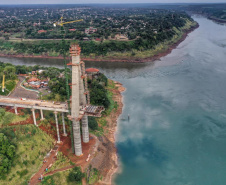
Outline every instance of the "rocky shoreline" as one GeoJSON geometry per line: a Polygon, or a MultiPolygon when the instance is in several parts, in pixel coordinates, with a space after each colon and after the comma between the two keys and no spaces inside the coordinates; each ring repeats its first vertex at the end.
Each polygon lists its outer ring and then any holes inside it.
{"type": "MultiPolygon", "coordinates": [[[[127,58],[114,58],[113,60],[113,57],[105,58],[100,57],[92,58],[86,58],[82,57],[83,62],[84,61],[103,62],[122,62],[137,63],[154,62],[152,61],[158,60],[162,57],[163,57],[171,53],[173,49],[175,49],[179,44],[185,40],[189,33],[190,33],[199,27],[199,26],[198,22],[197,25],[184,32],[183,36],[175,43],[170,46],[169,47],[167,50],[160,52],[160,53],[150,57],[144,58],[133,58],[135,57],[127,58]]],[[[0,57],[4,57],[21,58],[40,58],[59,59],[63,59],[63,56],[59,56],[55,57],[56,56],[40,55],[32,55],[14,54],[6,54],[0,53],[0,57]]]]}

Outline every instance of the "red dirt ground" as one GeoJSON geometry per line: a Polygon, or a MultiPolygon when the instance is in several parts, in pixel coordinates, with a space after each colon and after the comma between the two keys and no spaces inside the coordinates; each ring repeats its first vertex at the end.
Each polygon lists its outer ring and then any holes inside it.
{"type": "MultiPolygon", "coordinates": [[[[90,159],[87,163],[86,160],[88,157],[88,155],[92,153],[95,148],[96,141],[96,137],[90,136],[90,142],[88,143],[82,143],[83,156],[76,156],[72,153],[70,133],[69,132],[67,137],[62,135],[64,133],[60,133],[60,137],[62,142],[59,144],[54,145],[58,147],[58,151],[60,151],[66,156],[74,163],[77,165],[75,166],[81,166],[82,169],[85,169],[87,167],[91,160],[90,159]]],[[[43,174],[45,169],[51,164],[55,162],[57,158],[55,157],[56,153],[56,151],[52,151],[50,157],[48,158],[46,163],[43,163],[43,165],[35,175],[31,178],[30,183],[31,185],[36,184],[37,184],[41,181],[37,179],[41,177],[41,175],[46,176],[51,175],[52,175],[57,172],[66,170],[74,167],[73,165],[59,169],[53,171],[44,175],[43,174]]],[[[56,125],[55,123],[51,123],[51,127],[46,127],[42,125],[38,127],[45,132],[49,135],[50,135],[56,140],[57,140],[56,125]],[[54,129],[50,128],[54,126],[54,129]]],[[[10,126],[19,125],[34,124],[32,114],[27,120],[10,124],[8,125],[10,126]]],[[[14,109],[10,107],[6,107],[6,111],[13,113],[15,113],[14,109]]],[[[24,108],[18,108],[18,112],[19,116],[25,114],[20,110],[24,108]]],[[[40,117],[39,113],[36,113],[36,118],[40,117]]],[[[62,125],[59,125],[59,130],[62,130],[62,125]]],[[[37,124],[41,123],[37,120],[37,124]]]]}

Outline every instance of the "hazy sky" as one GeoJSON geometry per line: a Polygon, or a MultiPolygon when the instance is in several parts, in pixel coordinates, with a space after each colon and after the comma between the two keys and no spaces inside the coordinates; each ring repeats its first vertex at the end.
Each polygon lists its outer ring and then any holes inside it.
{"type": "Polygon", "coordinates": [[[0,4],[74,4],[93,3],[213,3],[222,2],[226,3],[226,0],[0,0],[0,4]]]}

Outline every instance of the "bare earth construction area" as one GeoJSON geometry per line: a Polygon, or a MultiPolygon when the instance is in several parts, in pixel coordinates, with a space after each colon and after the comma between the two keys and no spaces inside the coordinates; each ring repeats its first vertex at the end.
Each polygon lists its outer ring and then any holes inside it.
{"type": "MultiPolygon", "coordinates": [[[[56,132],[47,129],[41,125],[39,125],[41,121],[37,121],[38,127],[56,140],[54,146],[50,152],[48,158],[42,160],[45,161],[37,173],[33,174],[29,184],[37,184],[41,181],[38,179],[42,176],[45,177],[60,172],[66,171],[71,169],[76,166],[80,166],[85,173],[88,168],[90,164],[92,167],[98,169],[102,177],[102,179],[95,184],[111,184],[113,174],[117,171],[118,163],[117,165],[118,160],[117,153],[115,146],[115,133],[117,126],[117,120],[122,111],[123,104],[122,103],[122,97],[121,93],[125,90],[121,84],[117,82],[111,82],[115,84],[115,88],[110,90],[113,94],[112,98],[115,103],[116,101],[118,106],[116,110],[111,111],[110,115],[104,116],[107,121],[107,124],[103,135],[97,137],[91,134],[89,143],[82,143],[83,155],[77,158],[71,151],[71,141],[70,136],[65,136],[62,132],[60,135],[61,143],[57,144],[57,136],[56,132]],[[43,173],[50,165],[52,166],[57,161],[55,156],[56,156],[58,152],[61,152],[71,160],[74,164],[57,169],[45,174],[43,173]]],[[[1,104],[27,106],[35,107],[37,105],[47,109],[51,108],[60,110],[65,111],[65,104],[60,105],[56,105],[51,102],[43,102],[40,100],[28,100],[24,101],[20,99],[14,98],[1,98],[1,104]]],[[[11,126],[31,124],[34,122],[31,115],[26,121],[10,124],[11,126]]],[[[21,115],[21,110],[22,109],[18,108],[18,114],[21,115]]],[[[36,113],[35,118],[40,117],[39,113],[36,113]]],[[[62,130],[62,125],[59,125],[59,129],[62,130]]],[[[17,96],[16,91],[14,91],[14,95],[17,96]]],[[[56,127],[56,125],[54,124],[51,126],[56,127]]],[[[9,109],[12,113],[13,111],[9,109]]],[[[85,181],[82,182],[85,184],[85,181]]],[[[20,84],[20,82],[17,83],[20,84]]]]}

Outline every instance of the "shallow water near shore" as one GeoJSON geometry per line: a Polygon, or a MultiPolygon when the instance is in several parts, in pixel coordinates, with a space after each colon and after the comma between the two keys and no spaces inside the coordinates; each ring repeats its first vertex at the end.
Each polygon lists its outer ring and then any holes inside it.
{"type": "MultiPolygon", "coordinates": [[[[193,18],[200,24],[200,27],[190,34],[172,53],[158,61],[152,63],[132,64],[126,63],[86,62],[86,67],[97,67],[110,78],[121,82],[127,90],[123,93],[124,105],[123,112],[118,120],[118,130],[116,136],[116,143],[121,164],[121,173],[116,176],[114,184],[121,185],[190,185],[197,184],[199,185],[226,184],[226,103],[226,26],[214,23],[214,22],[205,18],[197,16],[193,18]],[[128,114],[131,116],[128,121],[128,114]]],[[[0,61],[9,62],[16,64],[33,65],[38,64],[48,66],[63,67],[63,60],[55,59],[22,59],[0,58],[0,61]]]]}

